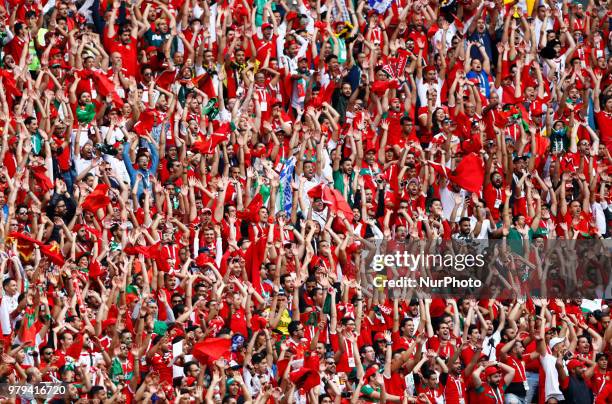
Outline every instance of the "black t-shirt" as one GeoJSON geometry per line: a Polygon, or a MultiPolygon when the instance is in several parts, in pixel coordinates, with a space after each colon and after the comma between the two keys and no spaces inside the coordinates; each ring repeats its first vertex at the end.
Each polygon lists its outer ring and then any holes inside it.
{"type": "Polygon", "coordinates": [[[562,390],[566,399],[564,403],[571,404],[589,404],[593,403],[594,397],[593,393],[584,380],[578,378],[574,376],[569,376],[569,383],[567,388],[562,390]]]}

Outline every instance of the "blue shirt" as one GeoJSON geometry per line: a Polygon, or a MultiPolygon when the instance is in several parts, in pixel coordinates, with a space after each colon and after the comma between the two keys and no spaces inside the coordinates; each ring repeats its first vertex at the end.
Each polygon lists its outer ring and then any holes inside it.
{"type": "Polygon", "coordinates": [[[485,95],[487,99],[490,97],[491,88],[489,79],[489,75],[483,70],[478,73],[471,71],[466,74],[466,78],[472,81],[475,81],[472,79],[476,79],[480,92],[485,95]]]}
{"type": "Polygon", "coordinates": [[[149,181],[149,176],[155,176],[159,163],[159,156],[155,146],[148,141],[148,148],[151,155],[151,167],[147,169],[134,169],[129,155],[130,147],[130,143],[129,141],[124,145],[123,154],[123,159],[130,178],[131,186],[136,182],[137,174],[141,174],[143,177],[138,186],[137,193],[137,198],[143,193],[145,189],[151,191],[153,187],[151,181],[149,181]]]}

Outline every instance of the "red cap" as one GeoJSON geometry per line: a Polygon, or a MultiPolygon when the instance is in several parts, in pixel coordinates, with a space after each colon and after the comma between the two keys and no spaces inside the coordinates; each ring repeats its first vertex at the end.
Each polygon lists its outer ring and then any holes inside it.
{"type": "Polygon", "coordinates": [[[270,23],[263,23],[261,26],[262,31],[269,28],[272,28],[272,24],[270,23]]]}
{"type": "Polygon", "coordinates": [[[435,66],[431,65],[424,67],[424,72],[434,71],[435,73],[436,69],[435,66]]]}
{"type": "Polygon", "coordinates": [[[496,366],[490,366],[485,369],[485,377],[489,377],[496,374],[501,372],[501,370],[496,366]]]}
{"type": "Polygon", "coordinates": [[[385,340],[385,338],[384,333],[380,332],[377,332],[374,337],[373,340],[374,341],[385,340]]]}
{"type": "Polygon", "coordinates": [[[156,52],[158,51],[157,47],[153,46],[148,46],[145,51],[146,51],[147,54],[152,52],[156,52]]]}
{"type": "Polygon", "coordinates": [[[371,376],[375,375],[378,371],[378,367],[374,365],[374,366],[369,367],[366,371],[364,377],[364,381],[368,382],[367,381],[371,376]]]}
{"type": "Polygon", "coordinates": [[[570,371],[578,367],[580,367],[584,366],[584,362],[580,361],[582,360],[575,359],[573,359],[569,361],[567,365],[568,370],[570,371]]]}

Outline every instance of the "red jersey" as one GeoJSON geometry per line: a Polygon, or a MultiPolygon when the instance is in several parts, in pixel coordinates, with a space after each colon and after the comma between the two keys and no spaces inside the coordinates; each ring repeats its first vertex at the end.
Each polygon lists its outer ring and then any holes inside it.
{"type": "Polygon", "coordinates": [[[165,353],[157,353],[153,355],[150,361],[151,368],[155,371],[159,373],[160,378],[160,382],[165,382],[172,385],[173,368],[172,370],[172,352],[167,352],[165,353]]]}

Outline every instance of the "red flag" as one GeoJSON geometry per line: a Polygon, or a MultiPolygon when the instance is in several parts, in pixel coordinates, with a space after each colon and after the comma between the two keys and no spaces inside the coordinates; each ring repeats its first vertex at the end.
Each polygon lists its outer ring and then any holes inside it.
{"type": "Polygon", "coordinates": [[[90,262],[89,269],[89,277],[93,279],[99,278],[101,276],[107,271],[103,270],[98,260],[96,259],[95,259],[90,262]]]}
{"type": "Polygon", "coordinates": [[[95,213],[98,209],[103,208],[109,205],[111,201],[107,194],[109,186],[103,183],[99,183],[96,187],[86,198],[82,206],[83,210],[91,211],[95,213]]]}
{"type": "Polygon", "coordinates": [[[118,95],[116,91],[114,83],[106,76],[100,72],[87,69],[84,69],[76,73],[83,79],[91,79],[97,90],[101,96],[106,97],[111,94],[115,107],[119,108],[123,106],[124,102],[118,95]]]}
{"type": "Polygon", "coordinates": [[[331,99],[334,91],[336,87],[334,82],[330,82],[325,88],[320,90],[317,96],[313,101],[312,105],[316,108],[321,107],[324,102],[330,103],[331,99]]]}
{"type": "Polygon", "coordinates": [[[197,141],[193,143],[191,149],[202,154],[214,154],[216,147],[221,143],[228,140],[228,136],[227,133],[212,133],[210,136],[204,137],[197,141]]]}
{"type": "Polygon", "coordinates": [[[13,73],[0,69],[0,75],[1,81],[4,87],[5,92],[7,101],[10,107],[12,106],[14,97],[18,97],[22,95],[22,92],[17,88],[16,84],[16,80],[13,73]]]}
{"type": "Polygon", "coordinates": [[[322,184],[319,184],[308,191],[307,195],[313,199],[318,198],[322,199],[323,203],[327,204],[332,211],[338,213],[336,212],[342,211],[347,220],[352,221],[354,216],[354,215],[350,206],[342,194],[338,191],[322,184]]]}
{"type": "Polygon", "coordinates": [[[389,89],[397,89],[398,87],[398,82],[395,78],[391,80],[383,81],[378,80],[373,83],[370,90],[379,96],[383,96],[386,90],[389,89]]]}
{"type": "Polygon", "coordinates": [[[195,344],[192,350],[192,355],[203,364],[210,364],[220,358],[225,354],[229,352],[231,345],[231,340],[224,338],[207,338],[195,344]]]}
{"type": "Polygon", "coordinates": [[[153,258],[158,251],[158,244],[151,246],[144,246],[140,245],[136,246],[126,246],[123,251],[129,255],[135,255],[142,254],[146,258],[153,258]]]}
{"type": "Polygon", "coordinates": [[[166,89],[164,90],[169,90],[170,87],[176,78],[178,71],[179,70],[165,70],[158,76],[156,80],[156,84],[160,87],[166,89]]]}
{"type": "Polygon", "coordinates": [[[83,348],[83,341],[82,334],[79,334],[77,338],[74,341],[72,345],[66,349],[66,356],[70,356],[71,357],[76,361],[78,361],[80,357],[81,352],[83,348]]]}
{"type": "Polygon", "coordinates": [[[45,245],[41,246],[40,250],[42,254],[48,258],[51,262],[59,266],[63,266],[65,262],[64,258],[57,244],[53,244],[49,245],[45,245]]]}
{"type": "Polygon", "coordinates": [[[463,157],[455,169],[453,174],[449,176],[450,180],[462,188],[473,193],[477,193],[481,191],[484,183],[484,175],[485,175],[483,162],[480,156],[474,153],[470,153],[463,157]]]}
{"type": "Polygon", "coordinates": [[[35,239],[28,234],[24,233],[10,232],[8,236],[9,241],[12,237],[17,244],[17,248],[20,255],[24,261],[29,261],[33,258],[34,244],[40,246],[44,245],[44,243],[40,241],[35,239]]]}
{"type": "Polygon", "coordinates": [[[395,70],[395,77],[397,77],[402,76],[402,75],[404,71],[408,60],[408,56],[409,54],[407,50],[403,49],[398,49],[397,53],[398,55],[395,70]]]}
{"type": "Polygon", "coordinates": [[[8,237],[14,238],[25,242],[35,244],[39,246],[43,246],[44,244],[43,242],[35,239],[28,234],[27,233],[11,232],[8,235],[8,237]]]}
{"type": "Polygon", "coordinates": [[[259,219],[259,211],[263,206],[263,200],[262,195],[258,193],[254,198],[250,201],[245,210],[237,213],[237,217],[242,220],[245,220],[253,222],[257,222],[259,219]]]}
{"type": "Polygon", "coordinates": [[[333,203],[330,208],[337,213],[341,211],[349,222],[353,221],[354,215],[352,209],[340,191],[335,189],[331,190],[333,197],[333,203]]]}
{"type": "Polygon", "coordinates": [[[314,187],[310,189],[307,193],[308,196],[313,199],[322,198],[323,190],[323,184],[319,184],[314,187]]]}
{"type": "Polygon", "coordinates": [[[248,276],[250,280],[253,285],[261,285],[260,278],[260,269],[262,264],[267,242],[267,237],[261,237],[255,242],[250,244],[246,251],[245,258],[245,268],[248,276]]]}
{"type": "Polygon", "coordinates": [[[152,130],[155,123],[157,122],[159,125],[159,121],[157,113],[154,109],[147,108],[140,114],[138,122],[133,127],[134,132],[141,136],[145,135],[152,130]]]}
{"type": "Polygon", "coordinates": [[[194,85],[198,87],[202,91],[207,94],[209,98],[213,98],[217,97],[214,85],[212,78],[208,73],[205,73],[196,77],[192,80],[194,85]]]}
{"type": "Polygon", "coordinates": [[[439,163],[429,162],[430,166],[439,174],[447,178],[452,182],[464,189],[471,192],[477,193],[481,191],[484,181],[484,165],[480,156],[474,153],[470,153],[465,155],[454,171],[450,172],[447,167],[443,166],[439,163]]]}
{"type": "Polygon", "coordinates": [[[442,164],[430,161],[429,160],[429,165],[433,168],[435,172],[442,176],[446,178],[448,178],[451,173],[447,167],[442,165],[442,164]]]}
{"type": "Polygon", "coordinates": [[[104,97],[111,95],[113,103],[116,108],[121,108],[124,104],[123,100],[119,96],[116,91],[114,83],[106,76],[100,72],[94,71],[93,76],[94,81],[100,94],[104,97]]]}
{"type": "Polygon", "coordinates": [[[30,170],[35,179],[43,192],[45,192],[53,188],[53,184],[49,177],[47,176],[46,171],[46,167],[41,165],[37,166],[31,168],[30,170]]]}
{"type": "MultiPolygon", "coordinates": [[[[320,384],[320,375],[318,370],[319,360],[316,356],[305,357],[303,366],[296,370],[289,373],[289,378],[294,385],[299,389],[303,389],[306,393],[320,384]]],[[[277,362],[278,375],[282,377],[290,363],[289,359],[284,359],[277,362]]]]}

